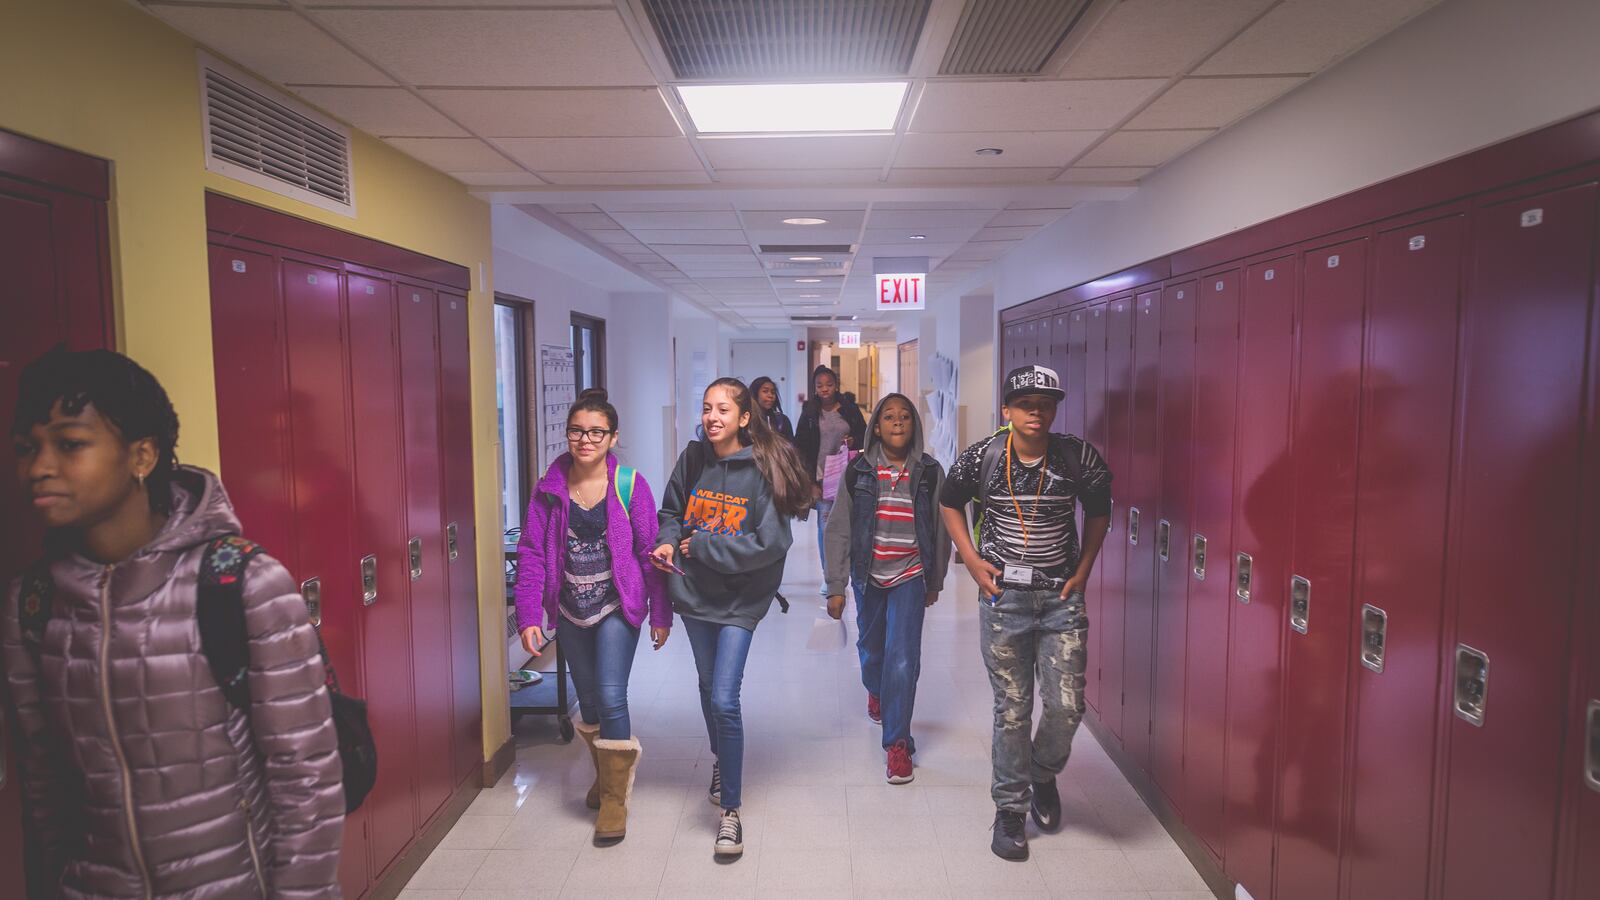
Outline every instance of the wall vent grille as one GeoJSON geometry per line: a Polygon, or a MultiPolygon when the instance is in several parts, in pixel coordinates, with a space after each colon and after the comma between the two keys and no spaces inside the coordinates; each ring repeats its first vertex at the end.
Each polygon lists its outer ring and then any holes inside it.
{"type": "Polygon", "coordinates": [[[799,77],[892,76],[907,74],[932,0],[769,0],[757,4],[744,0],[643,0],[643,5],[673,71],[679,79],[793,79],[799,77]]]}

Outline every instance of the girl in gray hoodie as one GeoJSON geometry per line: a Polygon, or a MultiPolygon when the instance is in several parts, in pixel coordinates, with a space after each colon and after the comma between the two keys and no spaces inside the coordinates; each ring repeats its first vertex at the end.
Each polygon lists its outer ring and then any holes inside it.
{"type": "Polygon", "coordinates": [[[675,610],[682,618],[696,661],[701,702],[711,748],[716,757],[708,798],[723,810],[714,852],[724,859],[742,855],[742,825],[739,815],[742,781],[743,731],[739,697],[744,668],[755,627],[766,614],[782,580],[785,559],[792,542],[789,520],[805,511],[811,502],[811,480],[792,446],[775,433],[756,410],[749,389],[738,379],[724,378],[713,382],[704,393],[701,425],[706,438],[692,442],[680,456],[660,504],[660,541],[650,558],[666,575],[675,610]]]}

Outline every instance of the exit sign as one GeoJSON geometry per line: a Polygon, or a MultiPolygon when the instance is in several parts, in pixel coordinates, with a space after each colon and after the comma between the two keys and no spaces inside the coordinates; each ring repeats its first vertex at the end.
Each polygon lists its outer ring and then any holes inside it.
{"type": "Polygon", "coordinates": [[[894,273],[877,275],[877,310],[920,310],[925,308],[926,298],[926,273],[894,273]]]}
{"type": "Polygon", "coordinates": [[[839,349],[859,349],[861,345],[861,331],[840,331],[838,345],[839,349]]]}

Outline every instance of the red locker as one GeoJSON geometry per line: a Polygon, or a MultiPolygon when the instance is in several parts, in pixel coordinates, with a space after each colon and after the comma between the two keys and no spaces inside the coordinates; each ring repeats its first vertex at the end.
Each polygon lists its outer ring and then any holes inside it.
{"type": "Polygon", "coordinates": [[[1473,254],[1466,306],[1464,409],[1455,493],[1450,592],[1459,599],[1454,632],[1446,645],[1445,666],[1455,685],[1452,707],[1445,710],[1449,746],[1442,896],[1456,899],[1546,896],[1550,893],[1568,681],[1565,652],[1580,551],[1577,541],[1585,359],[1593,284],[1596,190],[1592,183],[1499,203],[1475,211],[1473,254]]]}
{"type": "Polygon", "coordinates": [[[1070,324],[1071,317],[1069,313],[1062,311],[1051,315],[1050,350],[1045,364],[1056,371],[1062,382],[1063,389],[1070,395],[1060,405],[1054,430],[1059,433],[1081,434],[1068,427],[1081,419],[1081,383],[1070,378],[1074,360],[1070,324]],[[1079,402],[1075,415],[1072,406],[1073,400],[1072,395],[1076,395],[1079,402]]]}
{"type": "MultiPolygon", "coordinates": [[[[1564,899],[1579,900],[1600,896],[1600,661],[1593,649],[1600,646],[1600,555],[1593,555],[1581,572],[1581,589],[1572,642],[1575,663],[1579,668],[1575,674],[1564,769],[1569,808],[1564,816],[1567,832],[1564,844],[1564,899]]],[[[1600,533],[1600,444],[1600,322],[1592,319],[1585,471],[1587,520],[1585,533],[1587,546],[1594,546],[1600,533]]]]}
{"type": "Polygon", "coordinates": [[[1229,659],[1228,623],[1234,596],[1230,578],[1233,545],[1236,426],[1238,387],[1239,269],[1203,275],[1196,286],[1196,314],[1193,452],[1193,526],[1185,546],[1176,550],[1188,571],[1189,585],[1185,663],[1184,732],[1184,819],[1219,861],[1223,856],[1227,678],[1229,659]]]}
{"type": "Polygon", "coordinates": [[[477,582],[470,366],[468,304],[464,296],[440,293],[439,316],[442,398],[446,525],[445,538],[449,585],[455,743],[455,780],[458,784],[470,776],[484,760],[482,729],[479,652],[480,635],[477,582]]]}
{"type": "Polygon", "coordinates": [[[387,281],[351,274],[347,279],[353,438],[355,503],[354,546],[348,562],[362,579],[363,630],[363,672],[371,726],[382,755],[377,783],[364,805],[369,814],[371,869],[375,877],[385,871],[415,834],[419,825],[415,797],[418,763],[407,569],[398,340],[393,285],[387,281]]]}
{"type": "Polygon", "coordinates": [[[1385,231],[1376,238],[1372,296],[1369,304],[1357,505],[1355,646],[1347,648],[1353,673],[1351,796],[1347,820],[1345,897],[1402,900],[1426,896],[1436,737],[1448,491],[1453,425],[1460,270],[1466,219],[1458,215],[1385,231]]]}
{"type": "Polygon", "coordinates": [[[1122,544],[1127,555],[1125,581],[1124,686],[1127,698],[1124,713],[1124,743],[1133,758],[1147,773],[1152,770],[1150,755],[1154,669],[1156,533],[1160,495],[1161,445],[1158,398],[1161,343],[1161,291],[1157,289],[1138,294],[1131,303],[1134,339],[1128,476],[1119,492],[1126,500],[1122,544]]]}
{"type": "Polygon", "coordinates": [[[1166,287],[1162,298],[1159,372],[1160,500],[1149,513],[1145,528],[1153,547],[1156,582],[1153,694],[1151,709],[1152,775],[1169,801],[1180,811],[1184,809],[1184,755],[1187,610],[1190,575],[1187,552],[1191,527],[1194,378],[1196,342],[1196,282],[1190,281],[1166,287]]]}
{"type": "Polygon", "coordinates": [[[1102,720],[1120,740],[1126,740],[1125,706],[1127,702],[1124,672],[1124,637],[1128,601],[1126,581],[1128,559],[1125,517],[1134,476],[1132,471],[1133,297],[1124,297],[1111,301],[1107,307],[1106,346],[1106,444],[1101,446],[1113,475],[1113,501],[1112,524],[1099,565],[1104,569],[1098,643],[1102,664],[1102,720]]]}
{"type": "Polygon", "coordinates": [[[440,420],[439,349],[437,298],[432,290],[399,282],[400,354],[404,440],[407,547],[410,583],[414,686],[417,721],[431,726],[417,728],[419,818],[425,825],[443,805],[455,784],[452,729],[445,724],[453,722],[449,587],[445,566],[440,420]]]}
{"type": "Polygon", "coordinates": [[[1250,266],[1246,272],[1241,309],[1236,501],[1233,559],[1226,561],[1233,575],[1228,682],[1225,842],[1226,870],[1258,900],[1271,897],[1274,817],[1281,681],[1281,648],[1289,589],[1289,529],[1292,519],[1290,433],[1292,337],[1296,277],[1294,257],[1283,257],[1250,266]]]}
{"type": "Polygon", "coordinates": [[[1357,464],[1368,243],[1365,237],[1304,253],[1301,269],[1302,294],[1298,325],[1298,371],[1293,428],[1293,550],[1290,562],[1284,678],[1283,741],[1278,779],[1277,897],[1337,899],[1346,747],[1345,710],[1353,633],[1351,612],[1357,464]]]}
{"type": "MultiPolygon", "coordinates": [[[[1102,304],[1085,311],[1085,431],[1083,436],[1102,453],[1106,452],[1108,438],[1106,364],[1106,344],[1107,324],[1106,307],[1102,304]]],[[[1104,612],[1107,606],[1106,592],[1108,562],[1104,551],[1097,562],[1086,597],[1086,610],[1090,620],[1087,684],[1087,700],[1100,716],[1102,722],[1109,724],[1109,711],[1104,701],[1104,687],[1105,657],[1102,651],[1104,612]]],[[[1115,705],[1121,708],[1119,698],[1115,705]]]]}
{"type": "Polygon", "coordinates": [[[1085,436],[1085,408],[1087,397],[1087,364],[1086,355],[1087,329],[1085,311],[1078,310],[1070,313],[1064,312],[1058,315],[1053,334],[1056,347],[1060,348],[1056,358],[1062,367],[1059,371],[1067,395],[1062,404],[1056,430],[1061,433],[1085,436]]]}

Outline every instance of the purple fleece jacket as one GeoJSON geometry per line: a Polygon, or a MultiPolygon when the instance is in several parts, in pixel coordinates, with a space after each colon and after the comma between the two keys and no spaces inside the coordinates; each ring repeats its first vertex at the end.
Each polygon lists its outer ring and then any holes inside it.
{"type": "MultiPolygon", "coordinates": [[[[526,516],[518,550],[518,574],[515,595],[519,630],[534,626],[550,629],[560,623],[559,603],[565,564],[570,496],[566,479],[574,460],[565,453],[556,459],[535,489],[526,516]]],[[[611,556],[613,581],[621,599],[621,612],[632,627],[640,627],[647,615],[652,627],[671,628],[673,614],[660,573],[644,559],[655,546],[659,530],[656,503],[644,476],[637,476],[629,510],[623,511],[614,483],[619,464],[615,456],[608,456],[608,488],[605,499],[607,516],[606,536],[611,556]]]]}

